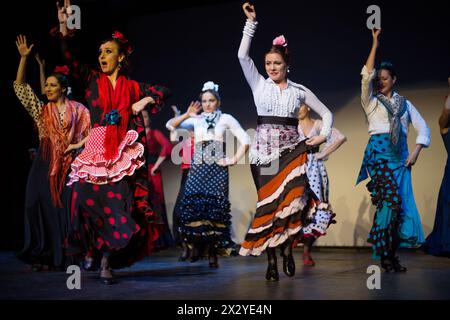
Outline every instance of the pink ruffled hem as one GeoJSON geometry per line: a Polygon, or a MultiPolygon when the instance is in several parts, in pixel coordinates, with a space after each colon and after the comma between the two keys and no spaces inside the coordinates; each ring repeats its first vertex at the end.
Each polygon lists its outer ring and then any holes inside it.
{"type": "Polygon", "coordinates": [[[138,137],[138,133],[133,130],[128,131],[119,146],[116,156],[110,160],[105,159],[104,154],[105,150],[104,145],[106,127],[98,127],[91,130],[91,134],[84,150],[71,164],[71,171],[69,175],[70,180],[67,184],[69,186],[80,180],[95,184],[105,184],[119,181],[128,175],[133,175],[136,169],[140,168],[146,162],[143,158],[144,150],[144,146],[140,143],[136,141],[138,137]]]}

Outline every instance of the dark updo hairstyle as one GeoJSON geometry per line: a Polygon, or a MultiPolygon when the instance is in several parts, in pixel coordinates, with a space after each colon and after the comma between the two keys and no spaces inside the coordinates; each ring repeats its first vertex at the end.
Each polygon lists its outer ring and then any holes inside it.
{"type": "Polygon", "coordinates": [[[392,78],[396,78],[397,76],[397,74],[394,65],[390,62],[386,61],[382,61],[379,68],[380,72],[381,70],[385,70],[389,72],[389,73],[392,78]]]}
{"type": "Polygon", "coordinates": [[[220,104],[221,100],[219,93],[217,91],[210,89],[209,89],[202,91],[199,95],[200,102],[202,99],[202,97],[204,93],[210,93],[217,99],[220,104]]]}
{"type": "Polygon", "coordinates": [[[120,62],[120,67],[121,65],[119,72],[122,74],[127,74],[129,70],[130,65],[129,61],[129,57],[133,51],[134,49],[130,42],[125,38],[123,34],[117,31],[116,31],[108,38],[107,38],[101,42],[102,45],[108,42],[114,42],[118,45],[118,49],[119,55],[123,54],[124,55],[124,59],[120,62]]]}
{"type": "Polygon", "coordinates": [[[265,54],[266,57],[268,54],[275,53],[280,54],[284,61],[287,65],[290,65],[290,53],[287,47],[285,47],[281,45],[272,45],[272,46],[265,54]]]}
{"type": "Polygon", "coordinates": [[[65,90],[64,94],[69,100],[72,99],[72,95],[70,91],[70,84],[69,80],[67,76],[61,73],[57,72],[54,72],[47,76],[47,80],[50,77],[55,77],[63,90],[64,88],[65,90]]]}

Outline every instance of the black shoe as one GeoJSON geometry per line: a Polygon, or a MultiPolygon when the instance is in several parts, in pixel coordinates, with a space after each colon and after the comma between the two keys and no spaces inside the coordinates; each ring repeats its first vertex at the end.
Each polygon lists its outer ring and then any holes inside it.
{"type": "Polygon", "coordinates": [[[210,256],[209,261],[209,267],[212,268],[217,268],[219,267],[218,260],[217,256],[215,254],[214,256],[210,256]]]}
{"type": "Polygon", "coordinates": [[[393,270],[396,272],[406,272],[407,270],[407,268],[401,265],[400,266],[399,259],[398,257],[394,257],[392,260],[393,266],[393,270]]]}
{"type": "Polygon", "coordinates": [[[190,261],[191,263],[196,262],[201,259],[200,253],[198,249],[194,247],[191,252],[191,256],[190,261]]]}
{"type": "Polygon", "coordinates": [[[390,273],[388,272],[394,271],[394,265],[391,259],[392,258],[387,257],[383,257],[382,259],[381,257],[381,267],[386,271],[384,272],[390,273]]]}
{"type": "Polygon", "coordinates": [[[278,272],[276,263],[269,263],[268,266],[266,274],[266,280],[269,281],[279,281],[279,274],[278,272]]]}
{"type": "Polygon", "coordinates": [[[289,277],[293,277],[295,274],[296,269],[295,264],[295,262],[291,251],[288,255],[282,254],[283,260],[283,272],[289,277]]]}

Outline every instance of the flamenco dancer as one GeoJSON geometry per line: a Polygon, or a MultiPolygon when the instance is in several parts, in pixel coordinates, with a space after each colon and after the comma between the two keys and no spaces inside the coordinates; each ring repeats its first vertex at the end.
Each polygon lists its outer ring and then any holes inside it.
{"type": "Polygon", "coordinates": [[[72,163],[69,184],[74,186],[71,206],[72,228],[67,241],[69,254],[84,254],[90,259],[88,252],[99,252],[101,256],[100,281],[105,284],[112,284],[114,280],[112,268],[126,267],[151,252],[158,235],[158,229],[155,222],[155,215],[148,203],[147,171],[144,166],[146,141],[144,124],[140,112],[145,109],[151,113],[158,111],[169,92],[163,87],[139,83],[127,77],[128,60],[132,50],[130,42],[119,32],[114,32],[112,37],[102,42],[99,48],[98,62],[100,70],[92,69],[76,60],[69,47],[67,23],[70,2],[66,0],[64,8],[58,4],[59,34],[64,52],[64,56],[70,64],[74,74],[87,88],[85,97],[91,114],[92,131],[84,150],[72,163]]]}
{"type": "Polygon", "coordinates": [[[194,131],[195,139],[194,157],[188,175],[180,208],[180,223],[179,227],[182,239],[192,250],[191,262],[195,262],[204,255],[203,250],[207,251],[210,267],[215,268],[219,267],[217,255],[228,256],[233,252],[234,246],[230,233],[231,221],[229,195],[229,178],[228,167],[236,164],[244,155],[249,145],[249,138],[236,119],[232,116],[221,111],[221,101],[217,85],[210,81],[205,83],[200,94],[200,102],[191,103],[186,113],[169,121],[167,126],[174,129],[178,127],[194,131]],[[225,158],[225,134],[228,129],[240,141],[240,147],[232,158],[225,158]],[[203,112],[198,116],[196,115],[202,108],[203,112]]]}
{"type": "MultiPolygon", "coordinates": [[[[181,141],[179,141],[179,133],[180,129],[175,129],[168,125],[166,129],[170,130],[170,139],[173,144],[182,143],[179,155],[181,159],[181,169],[182,173],[179,192],[174,206],[172,218],[172,228],[175,244],[182,247],[182,252],[179,258],[179,261],[185,261],[191,257],[191,250],[188,245],[188,244],[183,241],[179,230],[180,218],[180,205],[184,194],[184,190],[194,152],[195,143],[193,131],[188,131],[188,136],[181,141]]],[[[177,117],[181,115],[181,111],[176,106],[172,106],[174,113],[174,117],[177,117]]]]}
{"type": "Polygon", "coordinates": [[[422,149],[430,145],[430,131],[426,123],[412,103],[404,97],[394,91],[394,86],[397,80],[395,69],[391,63],[382,62],[378,71],[374,68],[376,52],[378,48],[378,40],[381,30],[372,29],[372,47],[368,58],[361,72],[361,103],[367,119],[370,138],[367,145],[357,183],[370,177],[370,181],[366,185],[376,209],[373,224],[367,241],[372,244],[373,252],[373,258],[377,260],[381,259],[381,266],[387,272],[406,272],[407,268],[401,265],[396,254],[398,247],[418,247],[425,241],[419,215],[414,198],[411,179],[411,167],[415,164],[422,149]],[[408,126],[411,123],[417,132],[416,145],[415,149],[409,155],[407,143],[408,126]]]}
{"type": "MultiPolygon", "coordinates": [[[[427,238],[424,247],[426,252],[433,255],[450,257],[450,226],[448,222],[450,218],[450,158],[447,159],[444,175],[439,192],[435,220],[433,230],[427,238]]],[[[449,132],[450,122],[450,95],[448,95],[446,99],[444,108],[439,119],[440,132],[448,155],[450,148],[450,136],[449,132]]],[[[449,86],[450,84],[450,77],[449,80],[449,86]]]]}
{"type": "Polygon", "coordinates": [[[160,167],[163,162],[170,156],[172,149],[172,145],[162,132],[156,129],[151,128],[151,120],[148,111],[144,110],[143,109],[142,114],[144,122],[147,142],[147,163],[148,173],[149,197],[152,208],[158,218],[157,223],[160,229],[160,235],[155,245],[156,249],[164,249],[173,246],[174,243],[168,224],[163,185],[163,179],[160,167]]]}
{"type": "Polygon", "coordinates": [[[24,249],[18,254],[19,259],[32,266],[32,271],[41,271],[45,265],[50,269],[63,269],[68,262],[65,258],[65,251],[63,246],[69,222],[69,214],[70,188],[65,186],[70,166],[75,156],[75,150],[82,148],[89,134],[90,128],[90,117],[88,109],[78,102],[68,99],[69,82],[65,74],[54,72],[45,79],[44,87],[47,103],[41,101],[29,84],[25,82],[26,66],[33,45],[28,46],[26,36],[20,35],[17,39],[16,43],[20,58],[16,79],[14,83],[14,91],[22,104],[33,119],[38,129],[40,144],[29,174],[26,191],[25,208],[25,230],[24,249]]]}
{"type": "MultiPolygon", "coordinates": [[[[332,211],[329,202],[329,181],[327,172],[324,162],[328,159],[329,155],[338,149],[346,141],[346,137],[336,128],[332,128],[331,135],[320,152],[308,154],[307,167],[307,175],[310,186],[320,202],[314,215],[314,222],[305,227],[303,231],[305,240],[304,245],[303,261],[305,266],[314,266],[315,262],[311,256],[311,249],[313,244],[320,236],[325,235],[330,224],[335,223],[333,219],[335,215],[332,211]]],[[[310,113],[311,109],[306,104],[302,104],[298,114],[299,123],[298,128],[299,135],[301,140],[308,139],[320,134],[323,124],[321,120],[311,118],[310,113]]]]}
{"type": "Polygon", "coordinates": [[[283,272],[291,278],[295,273],[295,265],[292,253],[293,240],[303,240],[304,229],[313,221],[308,218],[314,215],[317,198],[309,186],[306,172],[307,164],[307,153],[317,151],[317,146],[326,141],[331,132],[332,114],[309,89],[293,82],[287,78],[290,60],[290,55],[285,38],[281,36],[275,39],[271,48],[265,55],[265,68],[268,78],[266,79],[260,74],[249,55],[250,45],[257,28],[256,13],[253,5],[246,3],[242,7],[247,18],[238,54],[239,60],[246,79],[252,91],[258,115],[256,134],[250,150],[250,160],[253,177],[258,193],[258,201],[256,205],[256,213],[244,241],[241,245],[240,254],[258,256],[266,250],[268,258],[267,281],[279,281],[276,254],[276,248],[280,248],[283,256],[283,272]],[[320,115],[323,121],[320,134],[301,142],[297,128],[299,107],[304,102],[320,115]]]}

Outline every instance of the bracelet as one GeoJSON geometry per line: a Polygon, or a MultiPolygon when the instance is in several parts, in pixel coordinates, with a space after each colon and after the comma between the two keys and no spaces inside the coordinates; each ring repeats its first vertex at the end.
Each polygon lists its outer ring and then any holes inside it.
{"type": "Polygon", "coordinates": [[[249,19],[247,19],[244,28],[243,33],[249,36],[249,37],[253,37],[255,33],[257,26],[258,22],[256,21],[252,21],[249,19]]]}

